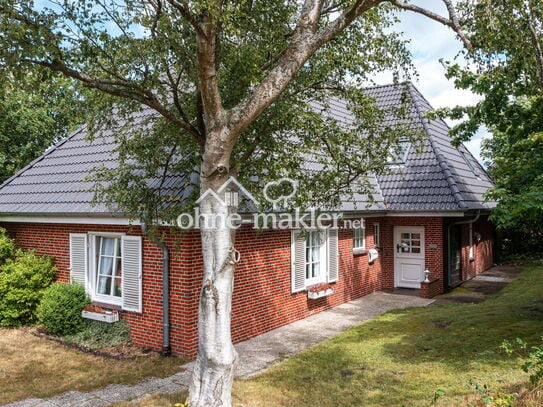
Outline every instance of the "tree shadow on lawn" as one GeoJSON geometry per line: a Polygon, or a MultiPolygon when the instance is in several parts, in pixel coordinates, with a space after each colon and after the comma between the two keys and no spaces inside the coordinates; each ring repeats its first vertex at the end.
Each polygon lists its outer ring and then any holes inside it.
{"type": "Polygon", "coordinates": [[[439,306],[392,311],[352,329],[277,366],[264,375],[238,385],[238,397],[249,405],[262,405],[253,403],[256,389],[271,405],[291,405],[294,400],[297,406],[410,405],[429,405],[435,391],[442,388],[461,405],[461,398],[476,392],[471,381],[493,387],[511,388],[526,380],[518,361],[501,351],[500,346],[504,339],[522,338],[536,344],[543,331],[543,311],[537,305],[543,294],[543,269],[538,267],[483,303],[439,306]]]}

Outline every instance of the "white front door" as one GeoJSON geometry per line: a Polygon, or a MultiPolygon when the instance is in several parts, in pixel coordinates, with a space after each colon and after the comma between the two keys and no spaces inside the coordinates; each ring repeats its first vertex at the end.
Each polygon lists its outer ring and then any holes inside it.
{"type": "Polygon", "coordinates": [[[424,247],[424,227],[398,226],[394,228],[394,248],[395,258],[394,265],[395,287],[420,288],[420,284],[424,279],[425,262],[424,247]]]}

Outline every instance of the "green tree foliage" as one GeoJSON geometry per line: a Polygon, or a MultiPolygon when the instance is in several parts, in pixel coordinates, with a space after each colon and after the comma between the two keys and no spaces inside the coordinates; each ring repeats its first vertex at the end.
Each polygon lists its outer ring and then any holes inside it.
{"type": "Polygon", "coordinates": [[[0,267],[0,326],[20,326],[30,324],[36,322],[36,316],[35,311],[43,295],[43,291],[52,283],[57,271],[52,258],[45,256],[36,255],[33,251],[18,250],[14,259],[7,260],[5,264],[0,267]]]}
{"type": "Polygon", "coordinates": [[[84,328],[84,320],[82,316],[82,310],[90,303],[83,286],[76,284],[70,284],[56,283],[44,290],[43,295],[36,312],[39,323],[43,325],[47,331],[52,334],[62,336],[75,334],[84,328]]]}
{"type": "Polygon", "coordinates": [[[8,259],[12,259],[15,255],[15,244],[14,240],[10,238],[7,234],[7,232],[4,228],[0,228],[0,266],[5,263],[8,259]]]}
{"type": "Polygon", "coordinates": [[[477,47],[467,55],[468,67],[463,69],[458,65],[449,65],[448,74],[455,79],[457,88],[468,89],[482,97],[481,101],[474,106],[458,107],[447,112],[452,118],[465,120],[453,129],[453,134],[459,142],[471,138],[481,125],[486,126],[494,136],[483,143],[483,154],[496,185],[487,198],[498,201],[498,206],[491,217],[499,226],[521,233],[516,239],[522,241],[526,239],[535,243],[543,237],[543,146],[543,2],[536,0],[518,0],[498,1],[484,0],[476,2],[465,2],[461,5],[466,16],[467,30],[475,40],[477,47]]]}
{"type": "Polygon", "coordinates": [[[64,136],[77,125],[82,124],[82,100],[69,80],[48,75],[26,72],[16,77],[4,71],[3,78],[0,82],[0,181],[4,180],[38,157],[49,147],[64,136]]]}

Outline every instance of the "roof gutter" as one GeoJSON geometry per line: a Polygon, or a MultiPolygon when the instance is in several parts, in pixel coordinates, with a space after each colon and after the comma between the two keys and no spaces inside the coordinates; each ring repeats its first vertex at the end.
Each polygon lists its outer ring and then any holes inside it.
{"type": "Polygon", "coordinates": [[[141,232],[162,249],[163,262],[162,277],[162,294],[163,302],[162,300],[163,318],[163,339],[161,352],[162,356],[171,356],[170,331],[170,311],[169,307],[170,301],[170,280],[169,276],[170,272],[170,260],[169,249],[165,242],[148,233],[148,229],[145,223],[141,223],[141,232]]]}
{"type": "Polygon", "coordinates": [[[469,220],[460,221],[454,222],[449,224],[447,230],[447,249],[448,247],[447,253],[448,257],[447,264],[447,274],[448,284],[450,287],[451,281],[451,235],[452,227],[457,225],[468,224],[473,224],[479,220],[481,214],[481,210],[478,210],[474,218],[469,220]]]}

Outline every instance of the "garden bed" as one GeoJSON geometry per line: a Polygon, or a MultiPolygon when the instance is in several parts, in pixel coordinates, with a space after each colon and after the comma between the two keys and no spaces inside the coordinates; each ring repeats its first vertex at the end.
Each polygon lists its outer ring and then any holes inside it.
{"type": "Polygon", "coordinates": [[[111,347],[97,348],[92,348],[73,342],[68,341],[64,338],[49,334],[41,327],[35,328],[28,328],[29,332],[37,337],[53,341],[66,347],[97,356],[119,360],[133,359],[141,357],[152,356],[156,357],[161,356],[159,352],[135,346],[131,344],[123,344],[111,347]]]}

